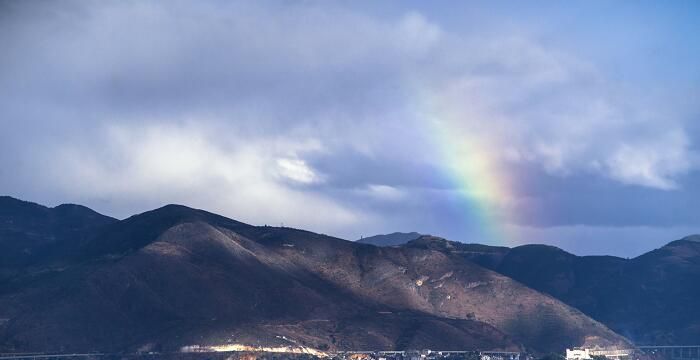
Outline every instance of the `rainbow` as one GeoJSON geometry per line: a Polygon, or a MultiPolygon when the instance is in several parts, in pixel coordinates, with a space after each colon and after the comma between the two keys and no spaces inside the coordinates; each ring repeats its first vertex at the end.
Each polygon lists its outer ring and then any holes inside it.
{"type": "Polygon", "coordinates": [[[478,124],[468,121],[469,113],[448,107],[442,99],[424,94],[418,103],[420,107],[419,115],[427,128],[428,140],[437,151],[447,180],[458,199],[457,199],[468,220],[464,222],[479,229],[469,229],[469,233],[478,234],[479,239],[459,239],[464,241],[504,245],[508,246],[518,244],[517,235],[512,229],[517,220],[510,204],[514,198],[514,185],[511,178],[502,165],[503,161],[498,158],[504,148],[490,139],[479,137],[478,124]]]}

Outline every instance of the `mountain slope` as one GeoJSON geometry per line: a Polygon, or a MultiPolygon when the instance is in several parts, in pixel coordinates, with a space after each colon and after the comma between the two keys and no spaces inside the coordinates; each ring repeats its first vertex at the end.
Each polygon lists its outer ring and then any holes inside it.
{"type": "MultiPolygon", "coordinates": [[[[553,298],[545,296],[508,278],[457,257],[449,256],[436,251],[406,248],[365,247],[351,249],[353,255],[339,256],[337,252],[324,258],[319,269],[323,277],[337,283],[341,283],[360,297],[374,300],[401,309],[411,309],[448,318],[474,319],[490,324],[531,349],[541,352],[560,350],[572,344],[608,346],[622,344],[626,341],[614,334],[602,325],[593,321],[574,309],[566,306],[553,298]]],[[[304,257],[290,252],[285,256],[310,268],[318,266],[313,257],[308,256],[308,252],[317,251],[316,247],[306,249],[304,257]]]]}
{"type": "MultiPolygon", "coordinates": [[[[542,245],[528,245],[512,248],[482,246],[481,251],[474,251],[474,245],[446,241],[434,242],[430,248],[457,255],[514,279],[532,288],[551,295],[578,309],[639,344],[693,344],[700,336],[700,309],[697,302],[700,297],[700,289],[697,285],[700,274],[700,244],[696,236],[675,241],[659,249],[630,260],[609,256],[576,256],[555,247],[542,245]]],[[[419,239],[405,246],[426,248],[426,239],[419,239]]]]}
{"type": "Polygon", "coordinates": [[[625,340],[598,323],[558,301],[457,256],[430,249],[407,248],[383,248],[351,242],[295,229],[251,226],[203,211],[171,205],[102,227],[96,236],[75,250],[73,263],[29,281],[15,281],[15,287],[0,293],[0,351],[111,351],[145,349],[173,350],[186,345],[217,345],[235,343],[270,345],[289,345],[289,338],[302,345],[325,349],[391,349],[422,348],[459,349],[517,349],[524,347],[539,352],[559,351],[567,346],[590,344],[629,346],[625,340]]]}
{"type": "MultiPolygon", "coordinates": [[[[128,253],[112,253],[99,260],[81,264],[42,281],[33,283],[10,296],[0,298],[0,318],[9,319],[0,328],[0,339],[6,351],[31,350],[58,351],[92,350],[111,351],[146,349],[175,350],[188,345],[220,345],[232,342],[273,346],[290,344],[279,339],[284,336],[307,346],[325,349],[378,349],[439,347],[456,349],[460,347],[518,349],[517,345],[500,331],[485,323],[466,319],[447,319],[407,309],[398,312],[383,304],[362,299],[290,261],[282,254],[289,244],[277,240],[289,240],[288,230],[261,229],[260,234],[269,244],[263,245],[224,228],[197,221],[177,224],[164,231],[155,241],[128,253]]],[[[302,237],[303,242],[309,234],[299,233],[302,237]]]]}

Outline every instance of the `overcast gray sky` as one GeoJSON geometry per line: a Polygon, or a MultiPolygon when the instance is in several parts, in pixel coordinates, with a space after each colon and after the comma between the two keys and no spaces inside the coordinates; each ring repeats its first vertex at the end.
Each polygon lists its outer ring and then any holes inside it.
{"type": "Polygon", "coordinates": [[[0,193],[53,206],[67,202],[83,204],[119,219],[169,203],[179,203],[208,210],[254,224],[283,224],[351,239],[395,231],[419,231],[462,241],[495,244],[550,243],[579,254],[635,255],[700,230],[700,162],[698,155],[700,100],[700,6],[695,1],[653,2],[451,2],[179,1],[3,1],[0,10],[0,193]]]}

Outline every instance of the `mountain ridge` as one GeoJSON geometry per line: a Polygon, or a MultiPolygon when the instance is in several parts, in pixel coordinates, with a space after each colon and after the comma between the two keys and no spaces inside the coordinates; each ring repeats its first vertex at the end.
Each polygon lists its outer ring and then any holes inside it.
{"type": "Polygon", "coordinates": [[[193,345],[215,345],[238,342],[278,345],[280,337],[294,339],[305,346],[329,350],[366,348],[381,349],[524,349],[540,353],[558,351],[569,345],[630,346],[628,341],[577,310],[499,274],[464,259],[433,250],[404,247],[382,248],[295,229],[248,225],[216,214],[177,205],[170,205],[105,225],[90,241],[73,250],[80,256],[66,257],[77,261],[58,267],[28,268],[0,291],[0,318],[8,319],[0,325],[0,350],[23,351],[172,349],[193,345]]]}
{"type": "Polygon", "coordinates": [[[416,232],[403,233],[405,232],[393,232],[395,233],[376,235],[359,239],[355,242],[369,244],[377,246],[391,246],[400,245],[417,238],[423,235],[416,232]]]}
{"type": "Polygon", "coordinates": [[[475,245],[454,242],[439,238],[419,238],[403,246],[429,248],[459,256],[514,279],[532,288],[552,296],[582,311],[593,318],[606,324],[613,330],[640,344],[688,344],[700,337],[700,310],[696,304],[700,294],[696,284],[700,274],[700,244],[695,235],[667,243],[661,247],[631,259],[609,256],[577,256],[554,246],[530,244],[512,248],[490,247],[478,252],[471,251],[475,245]]]}
{"type": "Polygon", "coordinates": [[[72,204],[63,204],[52,208],[6,196],[0,196],[0,246],[3,250],[0,254],[0,264],[7,266],[25,266],[41,262],[59,262],[64,260],[68,253],[72,253],[90,239],[104,226],[117,222],[118,220],[101,214],[84,206],[72,204]]]}

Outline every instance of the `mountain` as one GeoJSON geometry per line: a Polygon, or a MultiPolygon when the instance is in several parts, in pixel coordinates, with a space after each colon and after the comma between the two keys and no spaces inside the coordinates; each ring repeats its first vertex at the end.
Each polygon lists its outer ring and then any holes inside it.
{"type": "Polygon", "coordinates": [[[399,232],[393,232],[395,233],[380,235],[376,235],[364,238],[357,240],[358,243],[369,244],[377,246],[390,246],[401,245],[418,238],[423,235],[416,232],[405,233],[399,232]]]}
{"type": "Polygon", "coordinates": [[[0,253],[0,268],[12,268],[41,263],[45,264],[51,262],[59,261],[79,247],[96,234],[103,226],[117,222],[117,220],[100,214],[84,206],[70,204],[66,204],[51,208],[29,202],[19,200],[6,196],[0,196],[0,253]]]}
{"type": "MultiPolygon", "coordinates": [[[[253,226],[200,210],[173,204],[120,221],[107,221],[99,227],[84,227],[78,245],[66,249],[59,267],[52,261],[32,263],[25,272],[17,272],[0,288],[0,352],[33,351],[92,351],[175,350],[191,345],[307,346],[324,350],[391,349],[523,349],[543,353],[579,345],[630,346],[627,340],[570,306],[459,256],[435,250],[409,247],[384,248],[343,240],[297,229],[253,226]]],[[[25,229],[12,222],[14,231],[32,233],[32,222],[25,229]]],[[[2,210],[5,214],[14,212],[10,207],[2,210]]]]}
{"type": "Polygon", "coordinates": [[[697,285],[700,277],[700,236],[696,235],[672,242],[661,248],[632,259],[626,259],[609,256],[576,256],[553,246],[539,245],[527,245],[511,248],[469,244],[423,238],[412,241],[405,246],[439,251],[468,260],[512,278],[534,289],[549,294],[578,309],[638,344],[657,344],[680,345],[694,343],[700,338],[700,289],[697,285]]]}

